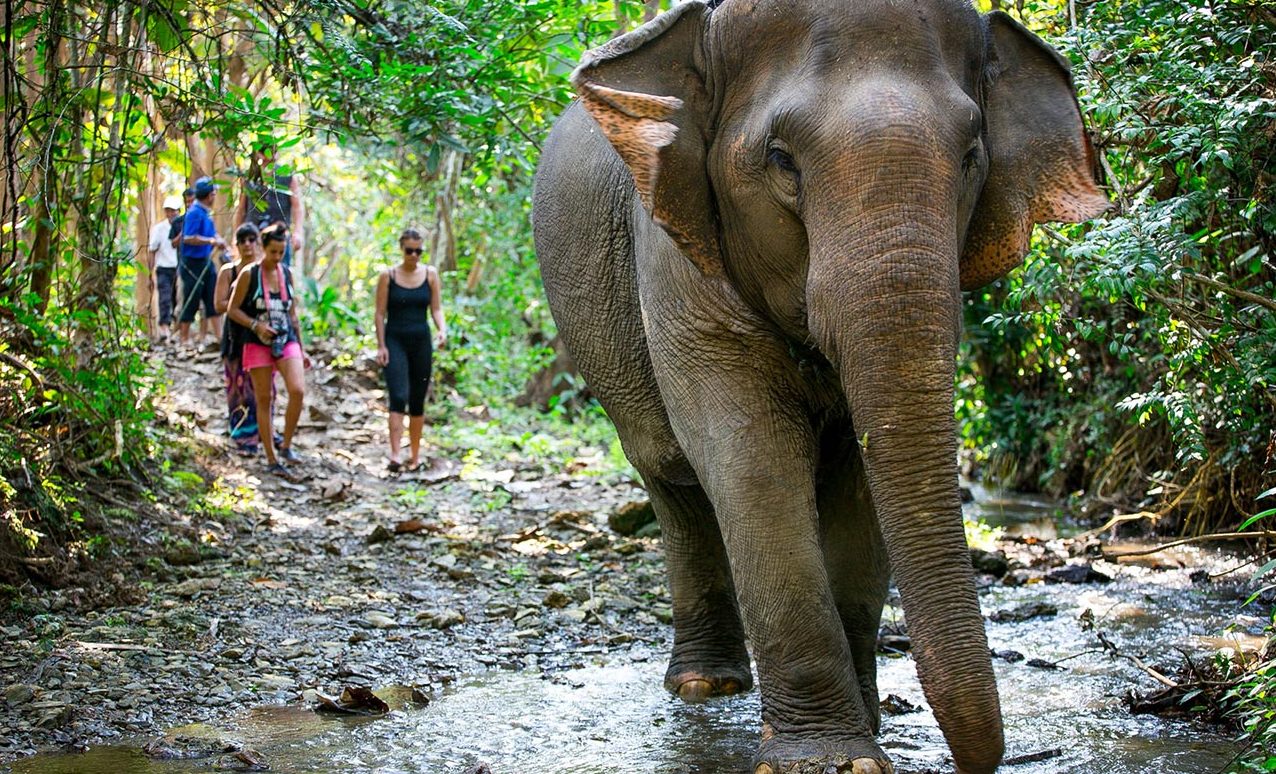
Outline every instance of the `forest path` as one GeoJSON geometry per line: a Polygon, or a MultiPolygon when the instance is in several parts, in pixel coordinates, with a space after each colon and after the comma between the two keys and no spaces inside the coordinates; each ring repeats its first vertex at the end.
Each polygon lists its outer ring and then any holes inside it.
{"type": "MultiPolygon", "coordinates": [[[[585,458],[486,458],[455,447],[424,449],[434,464],[418,473],[391,475],[385,469],[385,416],[374,372],[337,371],[319,362],[308,374],[307,406],[295,443],[304,480],[294,483],[266,474],[261,457],[246,460],[229,450],[220,362],[215,354],[168,354],[164,361],[171,385],[162,409],[170,422],[188,423],[200,463],[213,477],[207,489],[190,474],[171,470],[165,480],[175,488],[192,487],[191,498],[173,517],[190,540],[162,545],[151,564],[145,604],[79,614],[67,608],[3,632],[11,645],[0,657],[0,684],[8,685],[21,710],[0,715],[0,761],[38,749],[65,748],[157,732],[173,725],[226,717],[239,709],[267,703],[299,701],[302,690],[315,688],[339,694],[343,685],[411,685],[430,693],[464,672],[576,664],[586,654],[668,645],[668,603],[656,539],[621,537],[607,527],[607,513],[623,503],[646,498],[642,489],[590,466],[601,461],[606,450],[585,449],[585,458]]],[[[493,424],[478,410],[457,413],[478,432],[493,424]]]]}
{"type": "MultiPolygon", "coordinates": [[[[390,476],[385,470],[384,421],[374,369],[337,371],[321,364],[309,372],[306,418],[296,441],[306,479],[296,484],[265,474],[262,460],[243,460],[228,449],[219,362],[208,354],[168,358],[167,422],[186,424],[213,485],[199,484],[175,515],[189,541],[163,545],[151,564],[145,603],[80,614],[62,608],[3,631],[10,648],[0,654],[0,678],[11,711],[0,717],[0,763],[31,751],[95,746],[87,755],[37,756],[14,766],[21,774],[185,772],[203,763],[154,760],[176,754],[217,755],[217,766],[247,767],[259,755],[280,771],[321,772],[361,766],[380,771],[489,772],[736,772],[748,763],[757,742],[758,693],[687,706],[665,694],[659,682],[670,643],[669,603],[657,537],[622,538],[609,528],[607,514],[646,495],[610,468],[601,449],[558,444],[547,436],[476,452],[464,445],[502,430],[481,407],[463,410],[427,453],[435,462],[423,472],[390,476]],[[427,709],[335,723],[309,711],[317,690],[337,696],[348,685],[390,690],[402,699],[414,689],[432,700],[427,709]],[[257,749],[223,755],[227,739],[257,749]]],[[[1113,656],[1097,634],[1122,651],[1152,659],[1202,645],[1201,636],[1238,623],[1238,649],[1262,624],[1235,614],[1247,591],[1241,578],[1199,583],[1200,577],[1235,565],[1227,556],[1188,548],[1125,565],[1094,557],[1094,545],[1026,533],[1056,527],[1049,505],[980,493],[972,512],[1015,526],[996,554],[977,554],[981,593],[1007,727],[1008,752],[1020,774],[1102,770],[1111,774],[1220,770],[1235,750],[1225,737],[1175,721],[1128,714],[1120,698],[1131,686],[1156,687],[1130,660],[1113,656]]],[[[921,693],[911,659],[886,654],[908,644],[892,599],[877,661],[884,713],[882,742],[901,772],[950,772],[945,745],[921,693]]],[[[193,475],[172,469],[165,476],[169,487],[193,485],[193,475]]]]}

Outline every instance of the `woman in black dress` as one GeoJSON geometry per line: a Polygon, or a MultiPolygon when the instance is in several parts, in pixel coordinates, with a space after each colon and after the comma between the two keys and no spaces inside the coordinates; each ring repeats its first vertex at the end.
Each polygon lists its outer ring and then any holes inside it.
{"type": "Polygon", "coordinates": [[[389,466],[392,471],[401,469],[400,450],[405,412],[408,417],[410,455],[406,469],[415,470],[420,466],[420,443],[424,422],[424,404],[430,381],[433,348],[441,349],[446,345],[447,329],[441,306],[439,275],[435,267],[422,263],[423,238],[419,230],[408,228],[400,235],[401,263],[383,272],[379,278],[376,293],[376,329],[378,341],[378,361],[384,368],[389,407],[389,466]],[[432,337],[429,322],[432,317],[436,328],[432,337]]]}

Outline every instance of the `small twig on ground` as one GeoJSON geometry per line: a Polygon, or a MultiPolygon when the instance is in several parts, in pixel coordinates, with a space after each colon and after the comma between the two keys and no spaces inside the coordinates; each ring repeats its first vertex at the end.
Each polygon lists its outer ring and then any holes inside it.
{"type": "Polygon", "coordinates": [[[1266,530],[1262,531],[1217,533],[1176,540],[1146,549],[1139,549],[1109,554],[1105,553],[1105,558],[1112,560],[1130,556],[1141,556],[1155,553],[1186,544],[1227,540],[1235,540],[1261,538],[1276,538],[1276,531],[1266,530]]]}
{"type": "Polygon", "coordinates": [[[1038,762],[1052,759],[1063,755],[1063,750],[1057,748],[1033,753],[1015,756],[1002,760],[1002,766],[1012,766],[1038,762]]]}
{"type": "Polygon", "coordinates": [[[1135,513],[1114,515],[1104,524],[1101,527],[1082,533],[1074,538],[1075,541],[1082,542],[1092,537],[1096,537],[1121,523],[1145,519],[1155,521],[1160,518],[1163,514],[1145,511],[1141,511],[1135,513]]]}

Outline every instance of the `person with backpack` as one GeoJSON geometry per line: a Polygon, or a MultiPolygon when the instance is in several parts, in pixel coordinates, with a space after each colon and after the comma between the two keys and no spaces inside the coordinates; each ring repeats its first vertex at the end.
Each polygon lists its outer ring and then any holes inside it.
{"type": "Polygon", "coordinates": [[[249,169],[242,179],[235,220],[237,224],[252,223],[262,230],[281,223],[290,233],[283,260],[284,266],[291,267],[294,254],[302,250],[304,242],[303,232],[306,214],[299,176],[277,162],[274,147],[260,146],[254,152],[249,169]]]}
{"type": "Polygon", "coordinates": [[[213,336],[220,338],[221,320],[214,307],[215,270],[211,258],[214,249],[225,248],[225,242],[217,233],[211,214],[216,188],[212,178],[202,177],[193,185],[195,201],[184,215],[181,234],[179,272],[181,277],[183,294],[181,312],[179,318],[179,334],[183,346],[190,345],[190,327],[202,305],[204,318],[210,322],[213,336]]]}
{"type": "Polygon", "coordinates": [[[291,270],[282,263],[288,236],[286,228],[276,225],[261,232],[262,257],[259,262],[240,272],[234,283],[228,307],[229,318],[247,330],[242,351],[242,367],[248,371],[255,399],[259,438],[264,449],[268,471],[293,481],[298,477],[285,463],[299,463],[300,458],[293,448],[293,440],[303,407],[305,388],[304,370],[311,364],[302,349],[299,334],[298,303],[294,293],[291,270]],[[288,394],[282,442],[276,455],[272,419],[273,381],[275,370],[281,374],[288,394]]]}

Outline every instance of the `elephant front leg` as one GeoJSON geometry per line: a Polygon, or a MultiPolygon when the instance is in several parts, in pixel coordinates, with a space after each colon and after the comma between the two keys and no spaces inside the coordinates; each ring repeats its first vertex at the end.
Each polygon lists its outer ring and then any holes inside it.
{"type": "Polygon", "coordinates": [[[688,702],[702,701],[713,696],[740,693],[751,688],[753,682],[726,552],[710,502],[698,484],[682,485],[667,483],[658,478],[644,476],[662,531],[670,587],[675,642],[665,680],[666,688],[688,702]]]}
{"type": "Polygon", "coordinates": [[[850,649],[863,700],[876,732],[880,726],[880,709],[876,678],[876,650],[882,612],[889,588],[889,562],[864,472],[851,432],[848,426],[844,432],[833,431],[832,444],[826,443],[822,456],[817,499],[826,569],[850,649]]]}
{"type": "Polygon", "coordinates": [[[874,740],[875,716],[867,709],[824,560],[817,520],[814,475],[815,451],[808,422],[778,404],[749,419],[750,409],[730,405],[706,416],[732,417],[733,430],[721,436],[710,427],[708,436],[688,445],[697,451],[692,461],[714,505],[724,539],[756,664],[762,697],[763,736],[755,764],[757,774],[812,770],[864,774],[890,771],[889,760],[874,740]]]}

